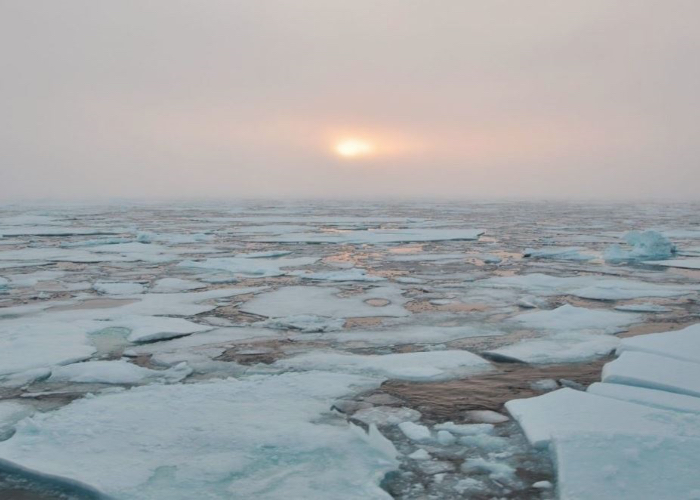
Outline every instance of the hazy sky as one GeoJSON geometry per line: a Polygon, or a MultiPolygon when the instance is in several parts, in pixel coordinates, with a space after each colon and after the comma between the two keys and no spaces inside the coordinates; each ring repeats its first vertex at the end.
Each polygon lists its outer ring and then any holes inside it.
{"type": "Polygon", "coordinates": [[[198,0],[0,0],[0,201],[23,198],[200,197],[414,197],[487,198],[491,197],[658,198],[700,201],[700,0],[554,0],[550,1],[448,0],[198,0]],[[338,141],[351,138],[371,144],[372,154],[344,159],[333,150],[338,141]]]}

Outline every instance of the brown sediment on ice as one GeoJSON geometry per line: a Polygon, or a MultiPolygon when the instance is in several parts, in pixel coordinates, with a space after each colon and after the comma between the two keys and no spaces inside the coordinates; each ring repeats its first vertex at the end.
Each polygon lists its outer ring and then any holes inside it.
{"type": "Polygon", "coordinates": [[[600,380],[602,366],[613,358],[608,357],[591,362],[572,364],[549,365],[507,364],[497,364],[498,372],[478,375],[463,379],[438,382],[408,382],[392,380],[381,385],[380,391],[402,399],[408,407],[418,410],[429,420],[442,421],[450,420],[459,421],[464,419],[463,412],[470,410],[484,410],[503,411],[503,404],[509,400],[532,397],[544,393],[530,386],[534,382],[545,379],[566,379],[585,386],[600,380]]]}
{"type": "Polygon", "coordinates": [[[99,298],[95,299],[90,299],[74,304],[62,306],[55,306],[47,309],[51,311],[66,311],[75,310],[98,309],[114,308],[123,306],[138,302],[138,299],[125,299],[103,298],[99,298]]]}
{"type": "Polygon", "coordinates": [[[343,328],[346,329],[369,328],[378,327],[382,325],[385,317],[375,316],[377,317],[361,317],[347,318],[344,324],[343,328]]]}
{"type": "Polygon", "coordinates": [[[364,300],[366,301],[363,302],[374,307],[384,307],[390,304],[391,303],[388,299],[382,298],[372,298],[364,300]]]}
{"type": "Polygon", "coordinates": [[[234,362],[244,365],[254,365],[259,363],[266,364],[271,364],[278,360],[288,356],[288,352],[292,351],[297,352],[307,352],[313,349],[324,349],[329,347],[327,343],[321,342],[298,342],[291,338],[286,338],[282,339],[276,339],[239,344],[229,348],[220,355],[214,359],[217,361],[234,362]]]}
{"type": "Polygon", "coordinates": [[[489,310],[489,306],[485,304],[473,303],[474,304],[457,302],[446,304],[434,304],[427,300],[415,300],[407,303],[404,307],[412,313],[435,312],[452,312],[456,313],[465,312],[485,312],[489,310]]]}
{"type": "Polygon", "coordinates": [[[693,320],[670,321],[658,322],[649,322],[643,323],[629,327],[625,332],[619,334],[618,337],[622,338],[655,333],[674,331],[682,329],[697,323],[697,319],[693,320]]]}

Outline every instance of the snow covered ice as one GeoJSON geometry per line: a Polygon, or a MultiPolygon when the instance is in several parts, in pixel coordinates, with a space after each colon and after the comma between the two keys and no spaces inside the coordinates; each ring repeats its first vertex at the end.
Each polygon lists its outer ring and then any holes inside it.
{"type": "Polygon", "coordinates": [[[298,204],[138,205],[120,210],[96,206],[0,208],[0,462],[37,486],[67,481],[76,488],[117,499],[242,498],[398,498],[579,498],[587,483],[598,498],[676,498],[700,488],[690,470],[700,436],[700,343],[696,233],[688,221],[694,212],[684,205],[666,213],[654,206],[617,206],[497,203],[298,204]],[[654,456],[678,463],[654,468],[654,456]]]}

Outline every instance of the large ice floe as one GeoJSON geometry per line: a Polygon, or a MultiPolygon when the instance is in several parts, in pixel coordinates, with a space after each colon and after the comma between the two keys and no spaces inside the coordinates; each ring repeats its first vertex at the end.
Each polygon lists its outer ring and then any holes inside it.
{"type": "Polygon", "coordinates": [[[549,363],[580,362],[610,354],[620,344],[619,339],[610,335],[622,331],[628,326],[641,321],[641,316],[620,312],[582,308],[569,305],[563,305],[556,309],[521,314],[512,318],[511,322],[525,328],[546,333],[544,337],[523,340],[517,343],[486,351],[487,356],[495,360],[544,364],[549,363]]]}
{"type": "Polygon", "coordinates": [[[620,345],[621,356],[603,367],[602,383],[592,384],[586,392],[562,389],[534,398],[509,401],[505,406],[522,428],[531,444],[538,447],[550,446],[558,477],[557,492],[560,499],[614,498],[619,499],[656,499],[697,498],[700,493],[700,477],[695,473],[700,444],[700,344],[697,340],[698,324],[681,331],[644,335],[623,340],[620,345]]]}
{"type": "Polygon", "coordinates": [[[640,281],[589,275],[566,277],[552,276],[540,273],[490,278],[476,282],[477,286],[502,289],[516,289],[528,294],[545,296],[560,295],[570,295],[581,298],[596,300],[623,300],[650,297],[676,297],[696,293],[700,287],[693,285],[672,285],[649,283],[640,281]]]}
{"type": "Polygon", "coordinates": [[[0,457],[35,471],[77,480],[117,499],[160,499],[293,498],[326,499],[330,491],[337,498],[380,499],[391,497],[378,486],[384,474],[397,466],[394,447],[373,428],[368,433],[328,414],[332,401],[360,387],[371,387],[376,383],[362,376],[311,372],[252,378],[241,381],[230,379],[183,385],[147,386],[77,401],[54,412],[36,415],[19,423],[15,435],[0,444],[0,457]]]}
{"type": "Polygon", "coordinates": [[[33,369],[50,367],[89,359],[97,350],[90,336],[110,328],[123,328],[128,331],[129,341],[140,342],[170,338],[212,329],[187,320],[159,315],[189,316],[208,311],[218,307],[210,301],[261,290],[257,288],[230,288],[209,291],[169,294],[153,294],[129,296],[119,296],[123,301],[103,307],[81,307],[83,303],[78,301],[53,309],[47,306],[34,308],[16,308],[14,312],[17,317],[0,320],[0,376],[33,369]]]}

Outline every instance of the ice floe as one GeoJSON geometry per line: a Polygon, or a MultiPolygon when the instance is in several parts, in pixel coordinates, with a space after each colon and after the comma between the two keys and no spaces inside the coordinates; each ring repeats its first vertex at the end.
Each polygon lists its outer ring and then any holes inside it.
{"type": "Polygon", "coordinates": [[[680,360],[700,363],[700,324],[695,324],[680,330],[668,332],[664,332],[637,336],[623,339],[617,350],[619,354],[630,351],[644,352],[668,357],[680,360]]]}
{"type": "Polygon", "coordinates": [[[163,278],[158,280],[149,291],[155,293],[173,293],[194,290],[204,288],[208,285],[196,281],[177,278],[163,278]]]}
{"type": "Polygon", "coordinates": [[[615,383],[597,383],[597,382],[588,386],[587,391],[593,394],[597,395],[645,405],[655,408],[700,414],[700,398],[669,392],[663,390],[651,389],[615,383]]]}
{"type": "Polygon", "coordinates": [[[673,297],[696,293],[699,287],[686,285],[667,285],[648,283],[640,281],[594,276],[582,276],[564,277],[554,276],[538,273],[531,274],[490,278],[475,282],[476,286],[503,288],[515,288],[529,294],[546,296],[557,295],[571,295],[582,298],[597,300],[624,300],[648,297],[673,297]]]}
{"type": "Polygon", "coordinates": [[[393,425],[397,425],[403,422],[416,421],[420,419],[421,415],[418,411],[409,408],[401,407],[379,406],[375,406],[368,408],[360,409],[352,415],[353,419],[359,420],[368,424],[374,424],[378,426],[393,425]]]}
{"type": "Polygon", "coordinates": [[[384,346],[410,344],[439,344],[465,338],[486,337],[504,335],[504,332],[491,326],[472,326],[468,325],[451,327],[445,327],[409,324],[397,324],[382,330],[364,330],[332,331],[318,338],[344,343],[353,342],[376,346],[384,346]]]}
{"type": "Polygon", "coordinates": [[[616,306],[615,307],[616,310],[629,312],[652,313],[661,313],[670,312],[673,310],[670,308],[650,303],[645,303],[641,304],[632,304],[616,306]]]}
{"type": "Polygon", "coordinates": [[[397,317],[406,316],[410,314],[402,305],[406,300],[401,296],[401,290],[393,287],[381,287],[373,288],[363,293],[347,296],[339,296],[341,290],[337,288],[326,288],[307,286],[289,286],[277,290],[261,294],[241,306],[241,310],[250,313],[268,317],[285,317],[303,315],[312,315],[339,318],[371,316],[384,316],[397,317]],[[373,306],[366,302],[370,299],[384,299],[390,302],[383,306],[373,306]]]}
{"type": "Polygon", "coordinates": [[[321,332],[325,332],[341,330],[345,322],[343,318],[336,318],[304,314],[275,318],[271,318],[255,324],[259,326],[273,329],[288,330],[298,330],[305,333],[321,332]]]}
{"type": "Polygon", "coordinates": [[[700,364],[641,352],[623,352],[617,359],[605,365],[602,374],[602,382],[622,384],[666,391],[674,393],[700,397],[700,364]]]}
{"type": "Polygon", "coordinates": [[[603,429],[597,433],[583,433],[555,439],[553,449],[558,477],[557,498],[569,500],[595,498],[613,498],[617,500],[661,499],[692,499],[700,496],[700,477],[697,473],[697,458],[700,454],[700,439],[685,437],[630,434],[621,429],[615,433],[603,429]]]}
{"type": "Polygon", "coordinates": [[[93,287],[96,291],[108,295],[130,295],[142,293],[145,289],[144,285],[137,283],[130,283],[122,282],[116,283],[98,282],[93,285],[93,287]]]}
{"type": "Polygon", "coordinates": [[[277,361],[274,365],[282,368],[298,370],[321,370],[345,373],[352,373],[384,378],[420,381],[443,380],[462,377],[491,370],[492,366],[489,362],[478,356],[469,352],[460,350],[446,350],[442,351],[416,352],[380,355],[361,355],[329,351],[313,351],[277,361]]]}
{"type": "Polygon", "coordinates": [[[577,307],[566,304],[553,310],[526,313],[516,316],[511,320],[525,327],[532,329],[563,331],[599,331],[605,333],[617,333],[625,327],[641,320],[640,316],[605,310],[591,309],[577,307]]]}
{"type": "Polygon", "coordinates": [[[385,474],[397,466],[394,447],[372,427],[368,435],[339,421],[323,423],[318,420],[329,410],[332,400],[362,387],[369,388],[377,383],[358,376],[311,372],[252,378],[240,381],[229,379],[192,384],[150,385],[112,394],[78,400],[58,410],[20,421],[14,436],[0,444],[0,458],[37,472],[73,479],[93,487],[115,499],[136,499],[247,498],[328,498],[328,493],[347,499],[389,499],[390,495],[378,486],[385,474]]]}
{"type": "Polygon", "coordinates": [[[652,264],[660,266],[679,268],[686,269],[700,269],[700,259],[670,259],[668,260],[664,260],[649,262],[652,264]]]}
{"type": "Polygon", "coordinates": [[[34,408],[30,405],[13,401],[0,401],[0,441],[1,441],[7,438],[9,433],[14,430],[15,424],[26,417],[31,416],[34,412],[34,408]]]}
{"type": "Polygon", "coordinates": [[[357,268],[348,269],[340,271],[320,272],[313,273],[297,272],[290,273],[305,279],[323,281],[343,282],[344,281],[360,281],[369,282],[384,281],[386,278],[379,276],[368,274],[366,270],[357,268]]]}
{"type": "Polygon", "coordinates": [[[51,309],[48,304],[15,307],[10,311],[14,317],[0,321],[0,375],[80,361],[88,359],[96,352],[96,348],[89,338],[89,334],[112,327],[123,327],[131,329],[131,341],[147,341],[173,337],[206,330],[212,327],[199,325],[180,318],[153,316],[157,314],[179,316],[195,315],[216,308],[215,304],[204,302],[261,290],[259,288],[233,288],[208,291],[170,294],[146,294],[123,296],[124,300],[115,307],[75,308],[70,307],[81,303],[66,301],[60,308],[58,303],[51,309]]]}
{"type": "Polygon", "coordinates": [[[429,428],[423,425],[414,423],[414,422],[407,421],[401,423],[398,425],[399,429],[403,432],[406,437],[413,441],[420,442],[429,442],[432,438],[432,436],[429,428]]]}
{"type": "Polygon", "coordinates": [[[700,438],[700,416],[653,408],[625,401],[617,400],[567,388],[563,388],[543,395],[528,399],[512,400],[506,403],[507,410],[517,420],[530,443],[537,447],[546,447],[553,437],[561,438],[574,437],[583,433],[599,431],[604,421],[605,432],[614,432],[639,434],[649,436],[682,436],[700,438]]]}
{"type": "Polygon", "coordinates": [[[610,354],[620,343],[619,339],[612,336],[600,334],[592,334],[584,332],[565,332],[538,339],[528,339],[502,347],[485,351],[484,355],[497,361],[514,361],[535,364],[569,363],[586,361],[610,354]]]}
{"type": "Polygon", "coordinates": [[[259,278],[279,276],[289,273],[283,269],[294,267],[299,267],[309,265],[314,263],[319,259],[314,257],[284,258],[269,259],[261,258],[227,257],[206,259],[200,261],[187,260],[177,264],[182,267],[189,268],[204,269],[212,271],[223,271],[237,275],[259,278]]]}
{"type": "Polygon", "coordinates": [[[62,366],[53,369],[48,382],[62,382],[120,384],[139,384],[149,381],[156,381],[179,382],[193,372],[184,362],[166,370],[154,370],[138,366],[123,360],[115,360],[113,361],[90,361],[62,366]]]}

